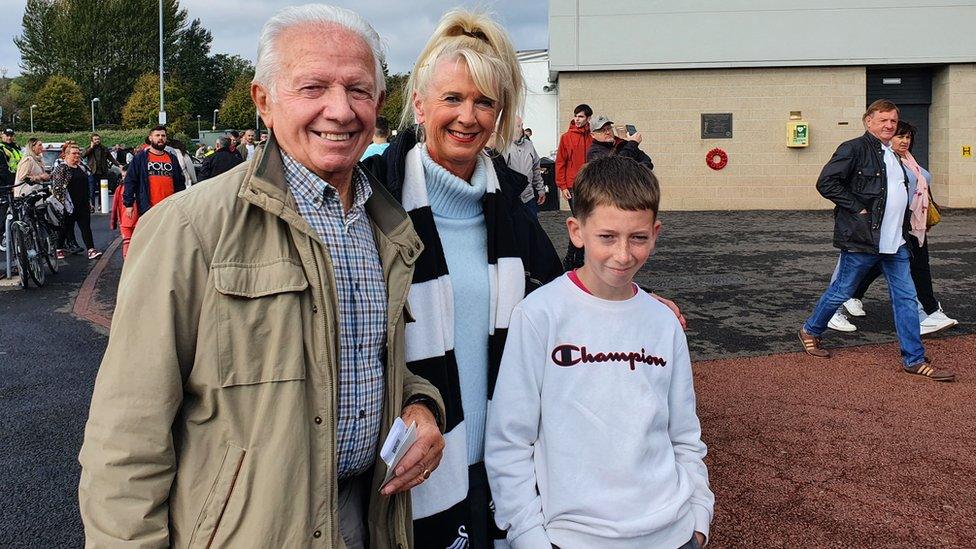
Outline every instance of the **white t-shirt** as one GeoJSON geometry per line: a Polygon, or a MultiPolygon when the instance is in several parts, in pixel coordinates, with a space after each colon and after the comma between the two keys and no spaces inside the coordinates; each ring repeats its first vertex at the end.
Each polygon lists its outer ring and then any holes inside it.
{"type": "Polygon", "coordinates": [[[508,531],[508,539],[514,548],[584,547],[617,548],[680,547],[698,530],[707,535],[714,504],[703,459],[707,449],[700,436],[687,342],[674,313],[643,291],[624,301],[607,301],[584,292],[565,275],[529,295],[513,312],[502,362],[490,406],[486,434],[485,457],[498,525],[508,531]]]}
{"type": "Polygon", "coordinates": [[[903,235],[903,225],[905,212],[908,205],[908,196],[903,168],[897,156],[890,146],[883,145],[884,154],[887,176],[885,210],[881,225],[881,232],[879,242],[879,253],[888,254],[894,254],[905,242],[903,235]]]}

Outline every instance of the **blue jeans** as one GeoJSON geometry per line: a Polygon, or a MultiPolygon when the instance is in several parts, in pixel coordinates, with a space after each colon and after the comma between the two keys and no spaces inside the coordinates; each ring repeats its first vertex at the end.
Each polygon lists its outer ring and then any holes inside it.
{"type": "Polygon", "coordinates": [[[528,210],[532,213],[535,218],[538,218],[539,206],[536,198],[534,197],[529,201],[523,203],[528,210]]]}
{"type": "Polygon", "coordinates": [[[895,254],[879,254],[842,251],[839,264],[836,271],[836,277],[818,302],[812,314],[804,324],[803,328],[808,334],[818,337],[826,330],[829,320],[841,304],[852,297],[860,281],[873,266],[880,265],[887,282],[894,315],[894,321],[904,365],[908,368],[924,362],[925,351],[921,341],[919,319],[916,302],[916,292],[910,271],[908,250],[906,245],[902,245],[895,254]]]}

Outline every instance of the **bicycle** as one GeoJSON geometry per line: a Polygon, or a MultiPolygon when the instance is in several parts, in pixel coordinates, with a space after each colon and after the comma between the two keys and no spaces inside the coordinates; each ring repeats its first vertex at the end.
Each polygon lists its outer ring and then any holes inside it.
{"type": "Polygon", "coordinates": [[[11,219],[9,226],[9,244],[18,264],[21,286],[26,289],[32,280],[37,287],[43,286],[46,280],[43,261],[52,274],[57,273],[59,269],[57,254],[57,239],[56,230],[52,230],[52,224],[47,218],[49,207],[45,199],[51,194],[48,190],[42,188],[17,198],[13,198],[13,189],[19,185],[0,187],[5,199],[11,219]]]}

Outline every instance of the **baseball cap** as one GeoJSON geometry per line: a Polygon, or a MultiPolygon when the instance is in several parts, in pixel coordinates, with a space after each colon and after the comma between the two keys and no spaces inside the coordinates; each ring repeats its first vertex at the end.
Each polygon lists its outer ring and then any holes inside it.
{"type": "Polygon", "coordinates": [[[591,119],[590,125],[591,131],[596,131],[602,129],[605,125],[614,123],[608,118],[604,115],[597,115],[591,119]]]}
{"type": "Polygon", "coordinates": [[[8,128],[3,131],[4,135],[11,136],[15,135],[14,129],[8,128]]]}

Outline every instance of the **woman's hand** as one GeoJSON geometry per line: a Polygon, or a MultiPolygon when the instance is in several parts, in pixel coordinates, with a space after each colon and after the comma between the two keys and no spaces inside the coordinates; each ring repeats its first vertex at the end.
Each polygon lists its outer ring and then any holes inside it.
{"type": "Polygon", "coordinates": [[[419,403],[408,405],[400,416],[406,425],[416,422],[417,439],[397,466],[393,479],[381,490],[382,494],[387,496],[406,491],[423,483],[437,467],[440,462],[444,446],[444,440],[433,414],[425,405],[419,403]]]}
{"type": "Polygon", "coordinates": [[[562,197],[568,201],[568,200],[572,199],[572,194],[570,189],[560,189],[560,194],[561,192],[562,197]]]}
{"type": "Polygon", "coordinates": [[[674,313],[683,329],[687,329],[687,323],[678,306],[672,301],[662,297],[652,292],[650,295],[666,306],[674,313]]]}

